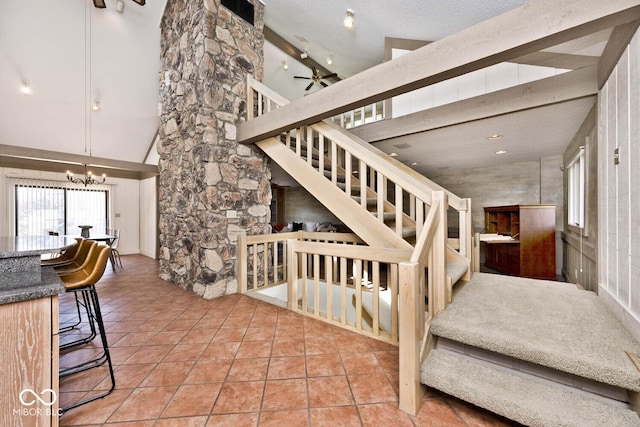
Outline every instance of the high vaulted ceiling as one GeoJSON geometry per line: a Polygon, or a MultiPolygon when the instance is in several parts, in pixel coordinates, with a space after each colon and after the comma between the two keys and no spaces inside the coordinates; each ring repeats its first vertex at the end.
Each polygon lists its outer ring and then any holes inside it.
{"type": "MultiPolygon", "coordinates": [[[[167,0],[151,0],[143,7],[126,0],[124,14],[117,13],[115,6],[116,0],[106,0],[107,9],[95,9],[90,0],[67,0],[56,2],[37,0],[0,0],[0,146],[0,152],[3,146],[22,147],[138,163],[157,161],[150,148],[158,126],[158,85],[160,21],[167,0]],[[28,96],[20,92],[20,84],[27,81],[33,92],[28,96]],[[91,105],[96,101],[100,103],[100,111],[91,111],[91,105]]],[[[331,52],[334,64],[325,66],[345,78],[384,61],[384,37],[424,40],[437,40],[483,20],[527,3],[527,0],[495,0],[488,2],[473,0],[399,0],[391,2],[372,2],[368,0],[334,0],[318,1],[265,0],[265,24],[292,45],[322,63],[331,52]],[[355,12],[355,28],[351,31],[344,30],[342,22],[348,7],[355,12]]],[[[304,96],[305,81],[292,79],[293,74],[310,74],[308,69],[268,43],[265,49],[265,82],[290,88],[294,96],[304,96]],[[282,73],[281,61],[286,58],[291,62],[288,73],[282,73]]],[[[598,38],[555,48],[556,52],[584,55],[600,55],[608,37],[608,33],[598,38]]],[[[567,126],[562,136],[579,127],[580,114],[574,112],[559,120],[562,115],[544,114],[528,116],[531,124],[543,117],[555,117],[558,125],[567,126]]],[[[466,134],[457,129],[449,140],[450,147],[463,142],[466,134]]],[[[428,149],[418,149],[410,155],[421,156],[428,157],[428,149]]],[[[465,127],[470,133],[477,132],[470,123],[465,127]]],[[[558,145],[550,151],[561,153],[563,148],[558,145]]],[[[522,124],[524,119],[504,121],[522,124]]],[[[438,139],[447,138],[440,129],[438,139]]]]}

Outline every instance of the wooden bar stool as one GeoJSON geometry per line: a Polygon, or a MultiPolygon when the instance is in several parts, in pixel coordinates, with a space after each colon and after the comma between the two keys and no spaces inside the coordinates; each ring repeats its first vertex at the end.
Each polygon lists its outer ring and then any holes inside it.
{"type": "MultiPolygon", "coordinates": [[[[85,399],[61,409],[64,412],[109,395],[115,389],[115,377],[110,355],[97,292],[94,285],[100,280],[103,275],[110,256],[110,247],[103,245],[98,245],[91,253],[87,262],[78,270],[72,273],[60,276],[65,286],[67,292],[82,293],[83,299],[90,325],[96,324],[101,338],[103,348],[102,353],[92,359],[69,368],[61,369],[59,373],[60,378],[101,366],[107,362],[111,380],[111,387],[105,392],[91,398],[85,399]]],[[[73,346],[81,345],[83,340],[77,340],[73,346]]],[[[69,348],[68,343],[60,348],[69,348]]],[[[93,331],[96,326],[91,326],[93,331]]]]}

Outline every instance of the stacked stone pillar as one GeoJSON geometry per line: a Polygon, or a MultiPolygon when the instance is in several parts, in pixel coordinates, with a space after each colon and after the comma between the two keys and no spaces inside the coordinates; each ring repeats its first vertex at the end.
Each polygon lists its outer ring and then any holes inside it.
{"type": "Polygon", "coordinates": [[[263,36],[264,6],[257,0],[253,0],[256,13],[253,27],[220,4],[220,0],[168,0],[161,26],[160,112],[161,118],[158,149],[160,155],[159,206],[160,277],[209,299],[237,292],[236,267],[236,246],[238,233],[261,234],[268,230],[270,197],[270,175],[264,155],[254,148],[238,144],[236,138],[236,125],[246,117],[246,83],[248,73],[261,80],[263,72],[263,36]]]}

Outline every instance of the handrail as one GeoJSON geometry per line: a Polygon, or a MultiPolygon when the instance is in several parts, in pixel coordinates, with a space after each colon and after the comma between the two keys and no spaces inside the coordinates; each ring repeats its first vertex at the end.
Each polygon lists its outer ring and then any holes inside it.
{"type": "MultiPolygon", "coordinates": [[[[467,204],[464,200],[398,161],[390,157],[385,153],[365,141],[346,131],[336,124],[328,120],[309,126],[342,145],[358,151],[359,158],[369,165],[374,167],[386,176],[390,177],[408,191],[412,193],[425,202],[430,203],[431,194],[423,190],[425,187],[435,191],[443,191],[447,194],[450,206],[459,211],[467,210],[467,204]],[[397,173],[399,169],[403,174],[397,173]]],[[[247,88],[252,88],[261,95],[265,96],[280,107],[291,102],[252,77],[248,76],[247,88]]],[[[253,100],[253,96],[249,96],[249,100],[253,100]]],[[[247,111],[254,111],[253,107],[247,111]]]]}

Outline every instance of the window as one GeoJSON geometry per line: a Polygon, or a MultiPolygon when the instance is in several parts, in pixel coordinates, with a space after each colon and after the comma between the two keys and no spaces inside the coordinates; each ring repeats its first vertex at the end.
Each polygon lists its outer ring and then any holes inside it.
{"type": "Polygon", "coordinates": [[[584,146],[581,146],[578,152],[569,164],[567,168],[568,176],[568,224],[577,228],[584,229],[585,225],[585,166],[586,162],[584,146]]]}
{"type": "Polygon", "coordinates": [[[68,188],[56,183],[36,184],[30,183],[28,184],[15,184],[15,219],[17,236],[30,235],[44,235],[51,231],[61,234],[80,234],[79,225],[92,225],[94,230],[104,232],[108,224],[108,190],[102,189],[68,188]]]}

